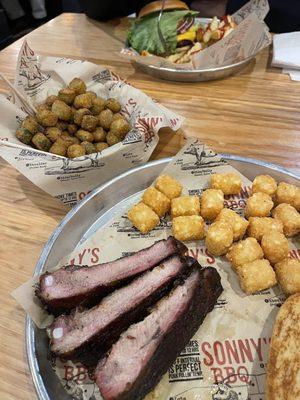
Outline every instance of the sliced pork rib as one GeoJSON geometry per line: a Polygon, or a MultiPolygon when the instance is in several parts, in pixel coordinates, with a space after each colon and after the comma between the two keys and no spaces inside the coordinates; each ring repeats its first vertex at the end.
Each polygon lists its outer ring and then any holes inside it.
{"type": "Polygon", "coordinates": [[[60,356],[79,359],[89,365],[93,365],[99,360],[101,351],[103,353],[117,340],[121,333],[133,323],[139,321],[146,315],[148,307],[152,305],[168,291],[177,279],[181,278],[181,281],[190,271],[193,264],[197,263],[194,258],[174,255],[158,266],[139,277],[126,286],[118,289],[103,299],[100,304],[90,309],[82,311],[77,311],[70,315],[64,315],[57,318],[50,328],[51,336],[51,351],[60,356]]]}
{"type": "Polygon", "coordinates": [[[99,362],[95,372],[96,381],[104,400],[141,400],[154,387],[198,329],[208,312],[212,310],[216,301],[222,290],[219,273],[213,268],[195,269],[182,285],[177,286],[170,294],[159,301],[154,307],[151,313],[141,322],[130,326],[113,346],[107,357],[99,362]]]}
{"type": "Polygon", "coordinates": [[[89,305],[96,304],[98,300],[110,292],[117,287],[127,282],[134,277],[152,268],[166,258],[176,253],[182,254],[187,251],[186,247],[172,236],[167,239],[159,241],[147,248],[139,251],[129,256],[124,257],[111,262],[96,265],[91,267],[83,266],[71,266],[63,267],[51,273],[46,273],[40,276],[39,283],[39,287],[36,292],[37,295],[47,308],[51,312],[55,315],[73,308],[84,302],[89,305]]]}

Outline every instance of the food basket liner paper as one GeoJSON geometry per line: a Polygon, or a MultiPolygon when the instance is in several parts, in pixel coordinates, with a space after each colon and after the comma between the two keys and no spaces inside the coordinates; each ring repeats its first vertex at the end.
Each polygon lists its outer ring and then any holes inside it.
{"type": "MultiPolygon", "coordinates": [[[[205,321],[157,386],[146,399],[171,400],[264,400],[267,354],[273,325],[279,307],[285,298],[279,286],[251,295],[246,295],[241,289],[236,275],[224,257],[214,257],[207,252],[203,241],[187,242],[190,255],[198,259],[202,266],[214,266],[220,273],[224,290],[211,313],[207,315],[205,321]]],[[[163,218],[159,226],[145,236],[137,231],[126,217],[126,209],[119,213],[104,228],[99,230],[60,262],[59,266],[70,264],[83,265],[93,265],[115,259],[151,245],[156,241],[168,237],[171,233],[171,223],[169,217],[163,218]]],[[[241,214],[250,193],[251,182],[230,165],[219,155],[196,139],[191,138],[161,174],[170,174],[184,185],[183,194],[200,195],[208,187],[211,174],[216,173],[234,172],[241,176],[243,183],[242,191],[239,195],[225,196],[225,206],[241,214]]],[[[53,358],[53,367],[67,391],[73,394],[76,399],[89,400],[101,399],[98,389],[82,365],[53,358]]],[[[33,288],[37,278],[33,278],[15,291],[13,295],[39,326],[45,326],[45,318],[46,313],[34,299],[33,288]]],[[[295,241],[290,240],[291,257],[299,257],[300,250],[295,241]]],[[[139,199],[135,197],[132,201],[136,203],[139,199]]]]}
{"type": "Polygon", "coordinates": [[[132,48],[122,48],[121,55],[139,63],[159,67],[176,69],[174,70],[211,68],[229,65],[255,55],[261,50],[269,45],[273,42],[267,26],[263,21],[269,10],[269,5],[267,0],[251,0],[233,15],[233,19],[238,25],[232,33],[205,49],[193,55],[191,63],[182,64],[175,64],[162,57],[156,56],[142,56],[132,48]]]}
{"type": "Polygon", "coordinates": [[[81,77],[87,85],[87,89],[95,92],[104,98],[115,97],[122,105],[122,114],[129,119],[132,129],[123,141],[101,152],[74,159],[70,159],[37,150],[23,144],[15,137],[15,133],[22,120],[26,117],[26,106],[13,96],[8,99],[0,95],[0,155],[8,162],[39,187],[65,203],[72,206],[94,188],[121,173],[148,160],[159,140],[158,132],[161,127],[169,127],[175,131],[181,127],[184,119],[153,100],[141,91],[133,87],[112,72],[98,65],[85,61],[43,56],[39,56],[28,45],[25,40],[19,54],[15,82],[17,88],[30,104],[35,106],[46,100],[47,96],[55,94],[75,77],[81,77]]]}

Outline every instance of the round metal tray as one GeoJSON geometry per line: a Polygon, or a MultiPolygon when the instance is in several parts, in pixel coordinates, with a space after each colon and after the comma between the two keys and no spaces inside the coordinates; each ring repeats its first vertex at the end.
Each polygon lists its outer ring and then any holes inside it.
{"type": "MultiPolygon", "coordinates": [[[[151,162],[130,170],[122,174],[94,190],[69,212],[57,227],[44,247],[35,269],[35,275],[39,274],[52,266],[57,264],[61,258],[68,254],[80,244],[84,242],[91,234],[106,224],[116,212],[125,208],[136,200],[140,192],[152,183],[171,159],[163,159],[151,162]]],[[[45,330],[39,330],[28,316],[26,322],[26,348],[29,367],[39,400],[70,400],[74,399],[63,388],[51,367],[48,357],[48,340],[45,330]]],[[[279,181],[283,181],[299,185],[300,181],[300,176],[276,165],[252,159],[223,154],[224,159],[228,160],[230,164],[252,181],[257,174],[269,174],[279,181]]]]}
{"type": "Polygon", "coordinates": [[[133,64],[138,68],[150,75],[156,78],[173,81],[182,82],[196,82],[207,81],[226,78],[240,71],[246,67],[251,61],[255,59],[255,56],[252,56],[243,60],[229,65],[212,68],[197,69],[183,70],[178,70],[170,68],[163,67],[159,67],[152,65],[148,65],[144,64],[134,61],[133,64]]]}

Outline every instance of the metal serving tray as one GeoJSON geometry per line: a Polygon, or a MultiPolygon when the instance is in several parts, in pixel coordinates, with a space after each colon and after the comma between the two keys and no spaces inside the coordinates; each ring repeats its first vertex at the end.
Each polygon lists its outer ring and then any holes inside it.
{"type": "MultiPolygon", "coordinates": [[[[164,159],[151,162],[130,170],[122,174],[94,190],[69,212],[57,227],[44,247],[35,269],[35,275],[39,274],[59,262],[59,260],[85,241],[92,233],[103,226],[118,212],[135,202],[140,192],[149,186],[171,159],[164,159]]],[[[74,399],[63,388],[53,370],[47,357],[48,347],[48,340],[45,330],[39,330],[28,316],[26,322],[26,347],[29,367],[39,400],[69,400],[74,399]]],[[[300,176],[276,165],[253,159],[223,154],[224,159],[252,181],[257,174],[269,174],[279,181],[283,180],[287,182],[300,185],[300,176]]]]}
{"type": "Polygon", "coordinates": [[[137,67],[153,77],[166,80],[181,82],[196,82],[207,81],[226,78],[240,71],[246,67],[256,56],[252,56],[241,61],[231,64],[214,68],[194,69],[184,70],[180,70],[164,67],[159,67],[152,65],[148,65],[144,64],[134,61],[133,64],[137,67]]]}

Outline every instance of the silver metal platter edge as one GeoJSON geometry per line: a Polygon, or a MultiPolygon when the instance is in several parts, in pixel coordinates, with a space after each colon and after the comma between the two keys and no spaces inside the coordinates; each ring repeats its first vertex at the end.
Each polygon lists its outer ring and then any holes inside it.
{"type": "Polygon", "coordinates": [[[159,67],[152,65],[148,65],[133,61],[133,65],[137,67],[146,73],[156,78],[172,81],[181,82],[201,82],[215,80],[219,79],[223,79],[230,76],[235,74],[245,68],[251,61],[255,59],[255,55],[254,55],[243,60],[229,65],[212,68],[199,69],[179,70],[174,69],[165,67],[159,67]]]}
{"type": "MultiPolygon", "coordinates": [[[[38,275],[49,266],[54,265],[65,255],[71,252],[82,240],[92,233],[89,229],[100,218],[104,218],[103,223],[107,222],[112,216],[109,211],[113,208],[111,203],[115,202],[113,206],[147,187],[171,160],[171,158],[158,159],[125,172],[101,186],[96,188],[71,210],[58,225],[43,248],[35,269],[34,275],[38,275]]],[[[70,400],[74,399],[63,388],[51,367],[48,357],[48,341],[45,331],[37,328],[27,315],[25,329],[26,349],[29,368],[37,394],[39,400],[70,400]]],[[[222,154],[223,158],[227,160],[243,174],[252,180],[259,174],[271,174],[276,180],[281,180],[300,185],[300,175],[274,164],[254,159],[227,154],[222,154]]]]}

